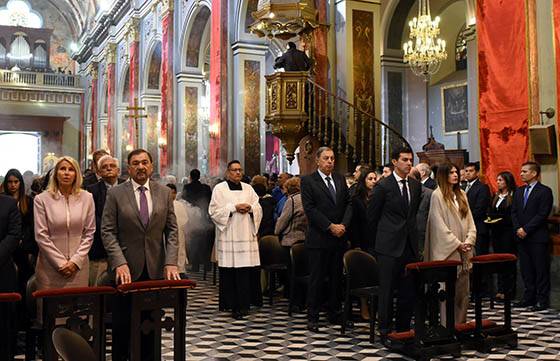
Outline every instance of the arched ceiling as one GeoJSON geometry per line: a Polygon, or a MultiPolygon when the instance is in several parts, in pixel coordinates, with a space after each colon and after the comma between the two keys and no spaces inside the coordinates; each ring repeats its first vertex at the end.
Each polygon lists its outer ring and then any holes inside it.
{"type": "MultiPolygon", "coordinates": [[[[66,21],[66,26],[71,30],[71,38],[78,39],[92,19],[93,19],[101,1],[104,0],[26,0],[34,10],[38,12],[45,18],[55,15],[62,18],[66,21]]],[[[7,4],[8,0],[0,0],[0,7],[3,7],[7,4]]]]}

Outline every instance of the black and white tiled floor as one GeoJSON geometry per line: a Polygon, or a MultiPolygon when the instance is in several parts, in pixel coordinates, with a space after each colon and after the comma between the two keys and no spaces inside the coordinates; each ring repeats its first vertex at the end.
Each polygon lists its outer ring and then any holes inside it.
{"type": "MultiPolygon", "coordinates": [[[[196,289],[189,291],[187,313],[187,361],[209,360],[349,360],[408,360],[402,356],[388,351],[379,343],[370,344],[368,323],[357,323],[353,330],[349,330],[346,336],[341,336],[339,327],[334,328],[323,324],[319,333],[309,333],[306,328],[306,317],[304,313],[299,313],[289,317],[287,313],[287,301],[276,297],[273,306],[269,306],[267,297],[263,308],[254,309],[246,320],[236,321],[231,318],[230,314],[218,311],[218,293],[217,286],[212,286],[211,275],[207,281],[203,281],[199,274],[195,273],[190,276],[199,283],[196,289]]],[[[473,351],[464,351],[461,360],[469,361],[484,360],[560,360],[560,313],[556,310],[536,313],[514,309],[513,323],[519,334],[519,346],[517,350],[497,349],[490,354],[484,354],[473,351]]],[[[164,333],[162,354],[165,361],[173,360],[171,333],[164,333]]],[[[495,311],[486,313],[491,319],[500,320],[502,316],[498,305],[495,311]]],[[[107,359],[112,360],[109,354],[107,359]]]]}
{"type": "MultiPolygon", "coordinates": [[[[247,320],[239,321],[233,320],[228,313],[218,312],[218,296],[217,287],[212,285],[211,281],[202,281],[196,273],[191,276],[198,281],[198,287],[190,292],[187,313],[187,361],[204,360],[407,360],[401,355],[389,352],[378,343],[370,344],[368,337],[369,328],[367,323],[359,323],[344,336],[340,336],[340,329],[322,325],[320,334],[309,333],[306,328],[306,317],[304,313],[294,314],[290,318],[287,313],[287,302],[283,299],[276,298],[273,306],[269,306],[266,298],[264,307],[252,311],[247,320]]],[[[482,354],[475,351],[464,351],[462,360],[560,360],[560,315],[557,310],[535,313],[522,311],[515,309],[512,322],[519,333],[519,346],[517,350],[498,349],[489,354],[482,354]]],[[[164,343],[167,350],[164,354],[166,360],[172,360],[172,338],[166,337],[164,343]]],[[[496,311],[487,313],[492,319],[501,320],[501,313],[498,306],[496,311]]]]}

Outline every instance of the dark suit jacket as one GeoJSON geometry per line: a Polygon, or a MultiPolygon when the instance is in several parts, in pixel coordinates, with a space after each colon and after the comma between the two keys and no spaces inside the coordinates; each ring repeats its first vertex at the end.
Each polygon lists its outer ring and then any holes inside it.
{"type": "Polygon", "coordinates": [[[368,219],[371,229],[375,230],[375,252],[386,256],[395,257],[400,257],[403,253],[408,241],[416,257],[418,257],[418,245],[417,214],[421,198],[421,183],[411,178],[408,179],[408,183],[410,194],[409,206],[407,211],[400,188],[394,175],[383,179],[374,187],[372,197],[368,206],[368,219]]]}
{"type": "Polygon", "coordinates": [[[423,187],[424,186],[432,190],[435,190],[437,187],[437,183],[434,179],[430,178],[429,178],[423,183],[423,187]]]}
{"type": "Polygon", "coordinates": [[[182,198],[193,205],[200,208],[205,212],[208,213],[208,207],[211,197],[212,192],[211,188],[207,184],[203,184],[199,181],[194,181],[190,183],[183,186],[182,198]]]}
{"type": "Polygon", "coordinates": [[[0,195],[0,292],[13,292],[16,288],[16,272],[13,260],[13,254],[19,244],[22,237],[21,215],[18,209],[16,200],[9,196],[4,195],[0,195]]]}
{"type": "Polygon", "coordinates": [[[109,269],[112,274],[117,266],[128,264],[133,282],[141,276],[145,266],[151,279],[160,279],[164,277],[163,271],[165,265],[177,265],[178,253],[178,229],[170,189],[151,180],[149,184],[153,207],[147,226],[142,225],[139,211],[135,197],[132,183],[127,181],[109,190],[103,212],[101,228],[101,233],[103,244],[108,255],[109,269]]]}
{"type": "Polygon", "coordinates": [[[274,68],[284,68],[285,71],[306,71],[310,69],[311,65],[310,60],[304,52],[297,49],[288,49],[282,56],[278,57],[275,61],[274,68]]]}
{"type": "Polygon", "coordinates": [[[342,175],[334,173],[331,174],[336,190],[336,204],[333,200],[325,183],[317,171],[310,175],[302,177],[301,182],[301,191],[303,207],[308,220],[309,225],[305,242],[307,248],[327,248],[345,245],[345,242],[331,234],[328,228],[331,224],[343,224],[348,229],[350,225],[352,214],[351,200],[345,179],[342,175]]]}
{"type": "Polygon", "coordinates": [[[523,228],[527,234],[527,237],[520,241],[524,243],[549,243],[549,234],[547,224],[547,219],[552,209],[553,201],[553,197],[552,190],[548,187],[538,182],[531,191],[527,203],[524,208],[523,202],[524,194],[526,186],[519,187],[515,192],[511,212],[513,226],[515,231],[520,228],[523,228]]]}
{"type": "Polygon", "coordinates": [[[99,180],[94,172],[90,171],[87,175],[84,176],[82,184],[82,188],[87,190],[88,187],[97,183],[99,180]]]}
{"type": "Polygon", "coordinates": [[[486,236],[488,233],[488,228],[484,221],[487,217],[487,213],[491,200],[491,194],[488,185],[477,179],[467,193],[467,198],[477,230],[477,239],[481,236],[486,236]]]}
{"type": "MultiPolygon", "coordinates": [[[[89,252],[89,259],[93,260],[97,260],[102,259],[108,257],[103,244],[101,237],[101,222],[107,194],[107,188],[104,181],[101,180],[96,183],[85,188],[92,194],[95,206],[96,228],[94,235],[94,240],[89,252]]],[[[117,181],[119,185],[123,180],[119,179],[117,181]]]]}

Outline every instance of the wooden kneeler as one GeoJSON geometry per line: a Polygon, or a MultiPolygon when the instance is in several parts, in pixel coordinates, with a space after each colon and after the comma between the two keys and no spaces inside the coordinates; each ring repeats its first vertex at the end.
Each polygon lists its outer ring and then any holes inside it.
{"type": "Polygon", "coordinates": [[[77,333],[90,343],[98,360],[105,360],[105,336],[104,311],[105,297],[117,293],[113,287],[102,286],[98,287],[86,287],[47,289],[33,292],[33,297],[43,302],[42,310],[43,336],[43,361],[57,361],[58,357],[52,341],[52,333],[57,326],[56,323],[57,319],[65,318],[65,322],[63,326],[77,333]]]}
{"type": "Polygon", "coordinates": [[[416,287],[416,296],[414,329],[406,332],[394,332],[388,335],[386,346],[391,350],[408,356],[418,360],[428,360],[439,355],[451,355],[459,358],[461,354],[461,346],[454,334],[454,310],[455,286],[457,275],[457,268],[462,263],[458,261],[433,261],[413,263],[406,265],[406,271],[411,273],[416,287]],[[445,326],[440,324],[440,301],[446,300],[445,314],[446,322],[445,326]],[[441,282],[445,283],[445,290],[440,290],[438,286],[441,282]]]}
{"type": "Polygon", "coordinates": [[[140,344],[142,333],[154,332],[154,359],[161,360],[161,333],[163,329],[174,332],[174,361],[182,361],[186,360],[186,323],[187,289],[195,288],[196,282],[189,280],[151,280],[131,283],[117,286],[117,289],[122,296],[128,295],[131,299],[130,320],[130,360],[141,360],[141,348],[140,344]],[[168,316],[163,319],[164,313],[164,308],[173,308],[173,318],[168,316]],[[150,313],[150,320],[142,320],[142,313],[150,313]]]}
{"type": "Polygon", "coordinates": [[[0,360],[13,360],[13,353],[12,346],[14,338],[14,331],[12,327],[13,325],[15,307],[12,306],[17,302],[21,301],[22,297],[19,293],[0,293],[0,360]]]}
{"type": "Polygon", "coordinates": [[[472,290],[475,302],[475,321],[456,325],[457,335],[465,349],[475,349],[480,352],[490,352],[493,347],[502,346],[508,346],[512,348],[517,348],[518,340],[517,332],[511,328],[511,302],[514,297],[512,288],[507,290],[504,294],[504,323],[500,325],[493,321],[483,319],[482,306],[482,277],[495,274],[500,275],[515,274],[517,257],[512,254],[489,254],[470,258],[473,265],[473,279],[472,290]]]}

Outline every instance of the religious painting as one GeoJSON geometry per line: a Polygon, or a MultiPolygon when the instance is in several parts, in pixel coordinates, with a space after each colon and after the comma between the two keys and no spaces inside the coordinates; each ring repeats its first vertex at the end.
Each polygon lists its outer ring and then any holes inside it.
{"type": "Polygon", "coordinates": [[[451,133],[464,132],[468,132],[468,110],[467,87],[467,83],[462,83],[441,87],[442,111],[442,116],[444,132],[447,134],[451,133]]]}
{"type": "Polygon", "coordinates": [[[248,0],[247,3],[247,8],[245,22],[245,26],[246,32],[249,32],[248,27],[256,21],[253,17],[252,14],[253,12],[257,11],[258,7],[258,0],[248,0]]]}
{"type": "Polygon", "coordinates": [[[128,66],[125,74],[122,95],[122,103],[129,103],[130,101],[130,69],[128,66]]]}
{"type": "MultiPolygon", "coordinates": [[[[403,73],[394,71],[387,71],[387,92],[388,124],[401,133],[403,133],[403,73]]],[[[398,136],[392,132],[388,132],[388,137],[389,149],[393,149],[402,142],[398,136]]]]}
{"type": "Polygon", "coordinates": [[[251,176],[253,175],[260,174],[260,119],[261,115],[260,110],[260,61],[245,60],[244,65],[244,78],[245,84],[244,95],[244,145],[245,153],[244,157],[245,161],[245,173],[251,176]]]}
{"type": "Polygon", "coordinates": [[[123,114],[120,121],[121,131],[121,137],[120,141],[121,147],[121,172],[125,172],[127,168],[127,157],[130,149],[129,144],[131,144],[130,134],[129,129],[129,118],[124,114],[123,114]]]}
{"type": "Polygon", "coordinates": [[[158,41],[153,50],[151,57],[148,73],[148,79],[147,88],[150,89],[159,90],[160,86],[160,76],[162,57],[162,47],[161,42],[158,41]]]}
{"type": "Polygon", "coordinates": [[[210,16],[210,10],[206,7],[201,7],[200,11],[197,14],[191,29],[188,43],[187,43],[186,66],[195,68],[199,66],[199,58],[202,38],[205,28],[210,16]]]}
{"type": "Polygon", "coordinates": [[[185,159],[187,172],[188,170],[198,167],[198,88],[194,87],[185,87],[185,122],[184,126],[185,132],[185,159]]]}
{"type": "MultiPolygon", "coordinates": [[[[352,23],[353,57],[354,103],[356,108],[369,115],[375,116],[374,97],[374,44],[373,13],[368,11],[352,10],[352,23]]],[[[370,119],[365,113],[356,114],[354,127],[356,136],[356,139],[364,139],[354,151],[359,161],[371,161],[373,151],[375,142],[372,136],[373,126],[370,119]]]]}
{"type": "Polygon", "coordinates": [[[160,131],[158,126],[160,122],[160,112],[158,106],[151,105],[147,107],[147,120],[146,124],[147,142],[147,151],[151,154],[153,158],[154,174],[159,174],[159,147],[158,143],[160,131]]]}

